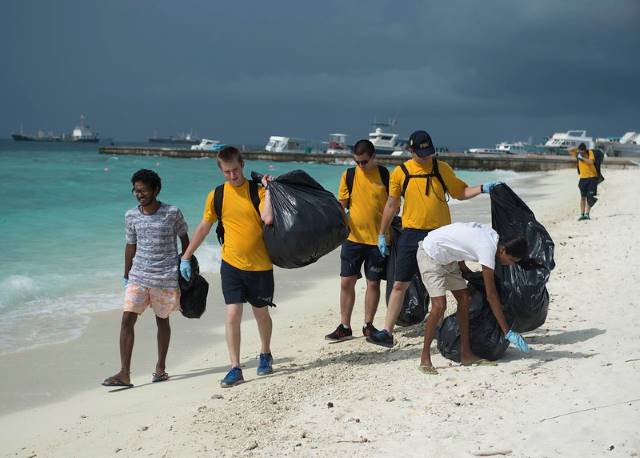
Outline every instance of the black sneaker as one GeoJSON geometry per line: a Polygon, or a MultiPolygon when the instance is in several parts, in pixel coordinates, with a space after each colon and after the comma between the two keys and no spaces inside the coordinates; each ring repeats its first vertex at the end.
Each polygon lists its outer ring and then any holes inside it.
{"type": "Polygon", "coordinates": [[[379,330],[373,326],[373,324],[369,322],[365,324],[362,329],[362,332],[365,337],[368,337],[374,334],[379,332],[379,330]]]}
{"type": "Polygon", "coordinates": [[[352,331],[350,328],[346,328],[341,323],[333,332],[325,336],[325,340],[327,340],[335,342],[339,342],[351,339],[353,338],[352,331]]]}
{"type": "Polygon", "coordinates": [[[393,347],[394,343],[393,337],[388,331],[383,329],[372,335],[367,337],[366,340],[371,343],[385,347],[389,348],[393,347]]]}

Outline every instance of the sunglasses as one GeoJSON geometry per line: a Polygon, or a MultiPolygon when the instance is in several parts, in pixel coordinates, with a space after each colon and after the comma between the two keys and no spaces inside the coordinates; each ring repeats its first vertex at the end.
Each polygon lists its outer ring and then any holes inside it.
{"type": "Polygon", "coordinates": [[[368,164],[369,160],[365,160],[357,161],[359,160],[354,160],[355,163],[360,166],[364,166],[368,164]]]}

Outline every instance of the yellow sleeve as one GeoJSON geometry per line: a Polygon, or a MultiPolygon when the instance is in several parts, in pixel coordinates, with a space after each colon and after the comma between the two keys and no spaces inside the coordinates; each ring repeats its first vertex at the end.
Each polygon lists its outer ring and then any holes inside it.
{"type": "Polygon", "coordinates": [[[338,200],[347,200],[349,199],[349,195],[346,183],[346,171],[342,174],[339,186],[338,195],[338,200]]]}
{"type": "Polygon", "coordinates": [[[456,176],[452,168],[446,163],[439,161],[438,165],[438,169],[447,187],[449,194],[456,199],[460,199],[463,195],[465,189],[468,185],[468,184],[456,176]]]}
{"type": "Polygon", "coordinates": [[[393,171],[390,176],[389,189],[389,196],[391,197],[400,198],[402,191],[402,186],[405,179],[405,175],[401,168],[398,165],[393,171]]]}
{"type": "Polygon", "coordinates": [[[266,191],[264,187],[260,186],[258,189],[259,199],[259,207],[260,211],[262,211],[264,207],[264,206],[266,191]]]}
{"type": "Polygon", "coordinates": [[[212,224],[216,222],[218,218],[213,208],[214,191],[211,191],[208,195],[205,202],[202,220],[208,223],[212,224]]]}

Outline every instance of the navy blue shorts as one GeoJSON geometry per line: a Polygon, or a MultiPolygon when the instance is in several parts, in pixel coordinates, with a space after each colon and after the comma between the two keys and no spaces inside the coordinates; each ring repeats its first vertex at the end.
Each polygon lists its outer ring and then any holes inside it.
{"type": "Polygon", "coordinates": [[[222,260],[220,272],[223,296],[226,304],[236,304],[248,302],[255,307],[276,306],[273,302],[274,284],[273,270],[263,271],[245,271],[234,267],[222,260]]]}
{"type": "Polygon", "coordinates": [[[404,228],[397,240],[395,264],[394,281],[409,282],[418,271],[417,256],[418,245],[422,242],[429,232],[429,230],[425,230],[404,228]]]}
{"type": "Polygon", "coordinates": [[[592,178],[583,178],[579,179],[578,185],[581,193],[581,197],[593,196],[597,194],[597,186],[598,180],[597,176],[592,178]]]}
{"type": "Polygon", "coordinates": [[[386,260],[380,253],[377,245],[368,245],[347,240],[342,244],[340,257],[341,259],[341,268],[340,277],[349,277],[357,275],[360,279],[362,265],[364,265],[365,276],[367,280],[378,281],[385,278],[386,266],[386,260]]]}

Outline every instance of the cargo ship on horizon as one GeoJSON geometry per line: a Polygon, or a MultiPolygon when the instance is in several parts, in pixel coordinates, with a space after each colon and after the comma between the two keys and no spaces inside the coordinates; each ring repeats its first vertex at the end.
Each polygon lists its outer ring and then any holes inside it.
{"type": "Polygon", "coordinates": [[[21,126],[20,133],[12,133],[11,136],[14,141],[39,142],[57,142],[80,143],[98,143],[99,141],[98,133],[91,131],[90,127],[84,123],[85,119],[84,115],[80,115],[80,125],[75,127],[70,134],[64,134],[57,135],[51,132],[46,133],[40,129],[37,134],[33,135],[24,134],[21,126]]]}

